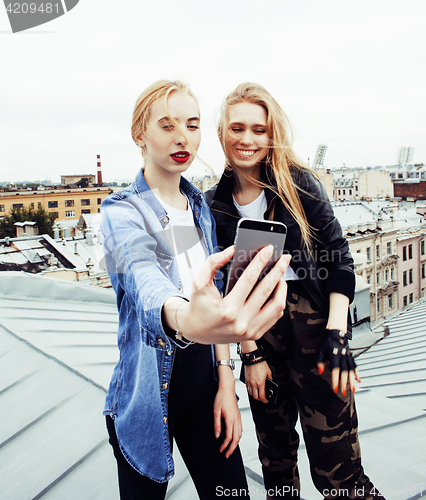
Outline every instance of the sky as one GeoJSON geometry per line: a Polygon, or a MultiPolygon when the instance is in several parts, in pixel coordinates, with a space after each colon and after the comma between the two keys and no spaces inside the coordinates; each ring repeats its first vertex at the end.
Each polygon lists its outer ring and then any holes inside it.
{"type": "MultiPolygon", "coordinates": [[[[202,0],[82,0],[68,13],[48,23],[20,33],[12,33],[2,1],[0,10],[0,181],[48,180],[60,184],[60,174],[96,173],[96,154],[101,155],[104,182],[132,180],[144,162],[129,134],[134,102],[143,89],[160,78],[181,79],[188,83],[199,100],[202,124],[202,141],[198,155],[219,175],[225,162],[215,131],[221,100],[241,82],[250,81],[260,83],[273,95],[289,116],[294,130],[294,149],[301,158],[312,163],[318,144],[327,144],[325,167],[394,165],[398,146],[415,146],[414,162],[426,162],[425,36],[426,2],[417,0],[218,0],[208,2],[202,0]]],[[[188,171],[189,175],[203,175],[207,167],[196,160],[188,171]]]]}

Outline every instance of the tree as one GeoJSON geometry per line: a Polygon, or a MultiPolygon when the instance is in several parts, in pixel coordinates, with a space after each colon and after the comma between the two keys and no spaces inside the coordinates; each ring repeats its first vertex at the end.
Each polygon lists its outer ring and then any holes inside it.
{"type": "Polygon", "coordinates": [[[4,217],[4,219],[0,221],[0,238],[11,237],[16,237],[16,227],[13,225],[17,222],[33,221],[37,223],[39,234],[48,234],[49,236],[53,236],[53,226],[55,218],[54,214],[48,213],[40,207],[37,211],[30,209],[12,209],[9,216],[4,217]]]}

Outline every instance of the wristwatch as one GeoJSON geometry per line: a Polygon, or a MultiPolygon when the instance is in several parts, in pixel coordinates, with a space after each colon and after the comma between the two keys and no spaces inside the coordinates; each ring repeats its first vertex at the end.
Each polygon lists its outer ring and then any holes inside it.
{"type": "Polygon", "coordinates": [[[233,371],[235,368],[235,363],[233,359],[230,359],[226,360],[220,360],[216,361],[216,365],[217,367],[222,365],[225,366],[229,366],[233,371]]]}

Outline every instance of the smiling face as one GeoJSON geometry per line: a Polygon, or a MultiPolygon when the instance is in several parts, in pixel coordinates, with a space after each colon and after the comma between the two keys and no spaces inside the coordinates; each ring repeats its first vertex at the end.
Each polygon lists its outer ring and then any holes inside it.
{"type": "Polygon", "coordinates": [[[267,129],[267,114],[265,109],[261,106],[247,101],[244,101],[237,104],[230,106],[228,112],[228,128],[226,132],[225,142],[226,152],[229,160],[233,164],[249,173],[253,174],[259,163],[268,153],[270,145],[270,138],[267,129]]]}
{"type": "Polygon", "coordinates": [[[192,162],[201,140],[199,111],[198,104],[190,95],[180,91],[174,91],[168,96],[167,103],[169,114],[176,122],[180,126],[181,130],[170,120],[166,108],[165,98],[160,99],[153,104],[150,110],[150,116],[145,130],[140,136],[140,143],[143,149],[143,154],[145,161],[145,169],[156,169],[160,173],[180,173],[185,171],[192,162]]]}

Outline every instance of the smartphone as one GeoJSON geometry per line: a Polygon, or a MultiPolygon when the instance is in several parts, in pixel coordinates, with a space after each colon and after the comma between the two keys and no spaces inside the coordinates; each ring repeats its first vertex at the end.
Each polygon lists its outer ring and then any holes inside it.
{"type": "Polygon", "coordinates": [[[267,378],[265,382],[265,395],[268,400],[271,404],[276,405],[278,396],[278,392],[279,388],[278,384],[269,378],[267,378]]]}
{"type": "MultiPolygon", "coordinates": [[[[269,378],[266,378],[265,385],[265,396],[268,401],[269,402],[273,405],[276,405],[278,398],[279,387],[278,384],[269,378]]],[[[240,377],[240,381],[245,384],[244,366],[242,368],[240,377]]]]}
{"type": "Polygon", "coordinates": [[[260,250],[264,247],[271,244],[274,246],[274,251],[270,260],[260,275],[259,280],[265,276],[283,254],[284,247],[287,231],[287,227],[283,223],[274,221],[260,220],[245,218],[241,218],[238,223],[234,244],[235,244],[235,252],[229,268],[228,277],[225,291],[225,295],[231,291],[238,279],[251,261],[260,250]]]}

